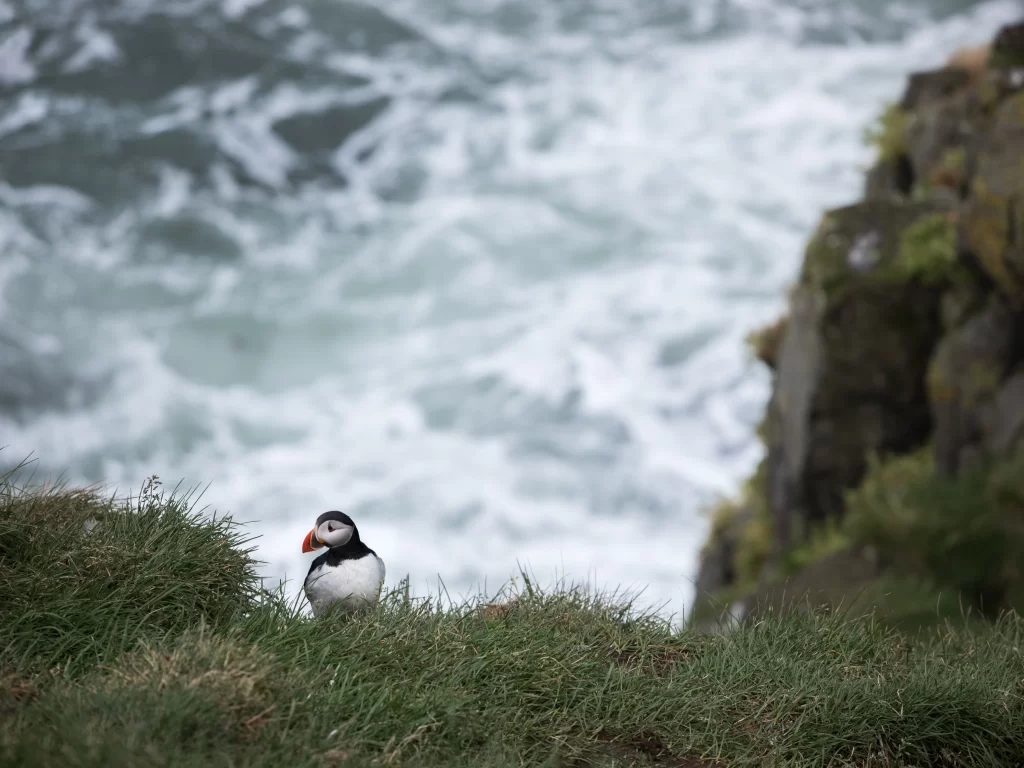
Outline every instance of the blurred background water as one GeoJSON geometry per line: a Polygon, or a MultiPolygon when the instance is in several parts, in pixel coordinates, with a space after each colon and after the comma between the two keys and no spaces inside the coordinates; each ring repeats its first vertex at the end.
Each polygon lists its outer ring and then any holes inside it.
{"type": "Polygon", "coordinates": [[[390,584],[409,573],[416,593],[436,592],[439,576],[453,595],[498,588],[522,565],[547,584],[557,577],[644,592],[642,600],[678,613],[691,597],[696,555],[708,527],[700,507],[734,488],[761,456],[754,433],[769,379],[743,348],[745,333],[776,316],[821,208],[854,200],[870,155],[860,136],[885,101],[897,98],[909,71],[938,65],[959,44],[984,42],[1022,9],[1012,0],[673,0],[383,0],[375,5],[332,0],[0,0],[0,463],[9,467],[32,453],[38,475],[136,492],[147,475],[206,489],[203,502],[250,524],[270,578],[287,577],[294,594],[308,566],[300,541],[319,512],[344,508],[388,564],[390,584]]]}

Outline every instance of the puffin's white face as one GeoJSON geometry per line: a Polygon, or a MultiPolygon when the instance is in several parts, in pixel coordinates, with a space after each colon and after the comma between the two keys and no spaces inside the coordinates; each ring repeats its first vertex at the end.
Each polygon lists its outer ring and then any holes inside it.
{"type": "Polygon", "coordinates": [[[302,552],[310,552],[325,546],[330,548],[341,547],[350,541],[355,534],[355,524],[348,516],[343,513],[335,511],[321,515],[316,524],[307,534],[303,543],[302,552]]]}
{"type": "Polygon", "coordinates": [[[332,548],[344,545],[352,538],[354,529],[353,526],[334,520],[327,520],[320,524],[316,530],[316,537],[321,544],[332,548]]]}

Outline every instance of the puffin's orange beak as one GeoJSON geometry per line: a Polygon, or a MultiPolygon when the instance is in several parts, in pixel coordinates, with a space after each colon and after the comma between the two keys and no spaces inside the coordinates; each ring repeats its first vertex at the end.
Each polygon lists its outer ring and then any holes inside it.
{"type": "Polygon", "coordinates": [[[315,529],[311,529],[306,535],[303,541],[302,548],[302,552],[305,553],[311,552],[323,546],[323,544],[316,538],[315,529]]]}

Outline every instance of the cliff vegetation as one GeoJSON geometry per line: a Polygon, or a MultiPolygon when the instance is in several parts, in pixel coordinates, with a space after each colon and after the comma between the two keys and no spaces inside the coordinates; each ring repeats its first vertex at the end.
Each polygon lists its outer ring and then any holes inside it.
{"type": "Polygon", "coordinates": [[[877,149],[860,202],[825,212],[807,247],[785,317],[750,336],[755,355],[772,369],[772,393],[759,431],[766,455],[739,498],[716,507],[698,578],[694,622],[712,628],[723,615],[755,615],[766,607],[783,608],[783,596],[807,598],[800,605],[823,605],[872,614],[890,625],[913,631],[940,622],[949,615],[971,615],[983,621],[1024,606],[1024,221],[1024,23],[1004,27],[989,45],[957,52],[943,68],[911,74],[899,102],[887,106],[865,136],[877,149]]]}

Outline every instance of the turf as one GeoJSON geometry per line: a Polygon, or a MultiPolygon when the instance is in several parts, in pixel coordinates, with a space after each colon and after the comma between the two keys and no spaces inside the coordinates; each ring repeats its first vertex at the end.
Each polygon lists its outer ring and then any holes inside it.
{"type": "Polygon", "coordinates": [[[400,587],[388,593],[378,611],[361,617],[310,619],[303,609],[264,589],[243,528],[195,509],[187,496],[164,495],[155,484],[131,501],[105,499],[89,492],[17,488],[9,478],[0,484],[0,764],[7,766],[371,766],[687,766],[1008,766],[1024,764],[1024,622],[1012,614],[978,630],[948,626],[926,643],[913,643],[869,621],[812,613],[767,618],[728,634],[699,634],[578,587],[539,592],[528,579],[490,603],[443,604],[437,600],[414,600],[400,587]]]}

